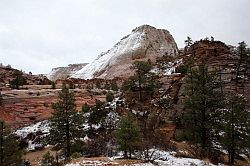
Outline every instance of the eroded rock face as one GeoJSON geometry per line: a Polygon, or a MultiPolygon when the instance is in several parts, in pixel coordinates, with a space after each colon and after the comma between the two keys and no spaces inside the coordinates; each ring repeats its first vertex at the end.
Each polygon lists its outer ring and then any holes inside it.
{"type": "Polygon", "coordinates": [[[25,80],[26,81],[25,85],[47,85],[51,84],[51,81],[45,76],[41,74],[39,75],[34,75],[30,72],[31,73],[26,73],[22,71],[6,66],[0,66],[0,90],[5,90],[10,89],[9,83],[14,79],[16,78],[16,77],[15,73],[19,73],[25,80]]]}
{"type": "MultiPolygon", "coordinates": [[[[40,85],[40,89],[16,90],[1,91],[3,98],[3,104],[0,108],[1,112],[0,115],[0,119],[4,120],[5,122],[13,127],[19,127],[24,126],[40,121],[48,119],[51,117],[54,110],[52,107],[52,104],[58,101],[58,92],[62,89],[45,89],[45,87],[40,85]]],[[[75,102],[77,111],[81,111],[81,108],[84,103],[86,103],[90,105],[94,105],[96,99],[102,101],[106,101],[106,97],[101,91],[89,91],[85,89],[70,89],[74,94],[75,98],[75,102]]]]}
{"type": "Polygon", "coordinates": [[[59,79],[66,79],[81,69],[88,64],[86,63],[82,63],[80,64],[70,64],[66,67],[61,67],[53,68],[52,70],[47,76],[51,81],[55,81],[59,79]]]}
{"type": "Polygon", "coordinates": [[[70,77],[74,78],[93,79],[93,78],[112,79],[118,77],[126,78],[134,74],[130,68],[130,67],[133,62],[137,60],[150,60],[154,63],[157,57],[168,56],[174,56],[178,54],[178,49],[173,37],[167,30],[157,29],[151,26],[147,25],[143,25],[134,29],[131,34],[128,35],[123,38],[108,51],[101,54],[91,63],[87,65],[77,72],[70,77]]]}

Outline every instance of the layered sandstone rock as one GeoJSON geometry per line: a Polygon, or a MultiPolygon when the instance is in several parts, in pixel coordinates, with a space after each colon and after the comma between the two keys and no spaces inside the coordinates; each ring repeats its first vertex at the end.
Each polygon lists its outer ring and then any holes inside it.
{"type": "Polygon", "coordinates": [[[167,30],[157,29],[151,26],[147,25],[143,25],[134,29],[131,34],[128,35],[123,38],[108,51],[101,54],[91,63],[87,65],[77,72],[71,76],[73,78],[77,78],[90,79],[97,78],[108,79],[112,79],[116,77],[121,77],[126,78],[132,75],[133,73],[130,67],[133,62],[137,60],[149,60],[154,63],[158,57],[167,56],[174,56],[178,54],[178,49],[173,37],[167,30]]]}
{"type": "Polygon", "coordinates": [[[69,77],[74,74],[88,64],[86,63],[83,63],[79,64],[70,64],[66,67],[61,67],[53,68],[52,70],[47,76],[50,80],[55,81],[61,79],[67,79],[69,77]]]}
{"type": "MultiPolygon", "coordinates": [[[[1,112],[0,115],[0,119],[4,120],[9,124],[14,127],[18,127],[23,126],[47,119],[49,119],[52,115],[53,110],[52,105],[53,103],[57,102],[58,98],[58,92],[62,89],[43,89],[44,85],[39,88],[34,88],[26,90],[14,90],[2,91],[3,100],[3,104],[0,108],[1,112]]],[[[77,111],[81,111],[81,108],[84,103],[86,103],[90,105],[94,105],[96,99],[103,101],[106,101],[106,96],[100,91],[93,91],[95,90],[90,91],[85,89],[72,89],[76,100],[76,106],[77,111]]]]}

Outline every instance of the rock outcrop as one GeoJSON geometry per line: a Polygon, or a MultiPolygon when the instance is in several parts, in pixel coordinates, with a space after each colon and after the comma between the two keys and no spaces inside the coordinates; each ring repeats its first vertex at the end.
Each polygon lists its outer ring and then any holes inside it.
{"type": "Polygon", "coordinates": [[[66,79],[72,75],[74,74],[88,64],[86,63],[82,63],[78,64],[70,64],[66,67],[61,67],[53,68],[52,70],[47,76],[51,81],[55,81],[61,79],[66,79]]]}
{"type": "Polygon", "coordinates": [[[51,82],[46,76],[41,74],[39,75],[33,75],[32,73],[28,73],[28,74],[21,71],[8,66],[0,66],[0,90],[5,90],[10,89],[9,82],[16,78],[16,75],[17,73],[22,76],[25,80],[26,81],[25,85],[47,85],[51,84],[51,82]]]}
{"type": "Polygon", "coordinates": [[[74,78],[91,79],[95,78],[110,79],[117,77],[127,78],[127,77],[132,75],[133,73],[130,67],[133,62],[137,60],[150,60],[154,63],[157,57],[168,56],[174,56],[178,54],[178,49],[173,37],[167,30],[157,29],[151,26],[147,25],[143,25],[134,29],[131,34],[124,37],[108,51],[101,54],[91,63],[87,65],[77,72],[70,77],[74,78]]]}

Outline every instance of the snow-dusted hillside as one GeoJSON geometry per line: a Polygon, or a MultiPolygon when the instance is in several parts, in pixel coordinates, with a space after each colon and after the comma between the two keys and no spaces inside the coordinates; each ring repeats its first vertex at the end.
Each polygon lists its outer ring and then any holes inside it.
{"type": "Polygon", "coordinates": [[[82,63],[80,64],[70,64],[66,67],[61,67],[53,68],[51,72],[48,74],[47,75],[48,79],[52,80],[53,81],[57,80],[58,79],[65,79],[72,75],[81,69],[88,64],[86,63],[82,63]]]}
{"type": "Polygon", "coordinates": [[[49,133],[50,129],[48,120],[45,120],[29,126],[19,129],[15,132],[16,135],[22,139],[26,141],[27,141],[28,145],[27,150],[30,151],[38,149],[44,146],[41,141],[41,139],[49,135],[49,133]]]}
{"type": "Polygon", "coordinates": [[[96,78],[100,78],[111,79],[115,77],[127,77],[132,74],[130,68],[131,64],[136,60],[146,60],[150,59],[153,63],[157,59],[155,58],[167,55],[175,56],[178,52],[177,46],[172,36],[167,30],[157,29],[148,25],[143,25],[133,30],[131,34],[126,36],[119,41],[114,47],[107,51],[101,54],[91,63],[87,65],[77,72],[70,77],[77,78],[89,79],[96,78]]]}

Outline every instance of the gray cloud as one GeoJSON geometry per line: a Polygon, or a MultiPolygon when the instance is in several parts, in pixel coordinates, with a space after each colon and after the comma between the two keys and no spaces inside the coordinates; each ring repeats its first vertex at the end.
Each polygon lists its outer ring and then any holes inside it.
{"type": "Polygon", "coordinates": [[[212,36],[229,44],[235,45],[240,41],[245,40],[249,45],[250,41],[250,27],[248,7],[250,6],[250,0],[212,0],[208,1],[192,0],[109,0],[7,0],[0,0],[0,62],[11,65],[18,68],[35,73],[48,73],[52,67],[64,66],[70,63],[75,63],[90,62],[98,56],[98,54],[112,47],[121,38],[125,35],[129,34],[132,29],[143,24],[149,24],[158,28],[168,29],[174,37],[179,47],[183,47],[183,42],[187,36],[191,36],[195,40],[206,37],[212,36]]]}

